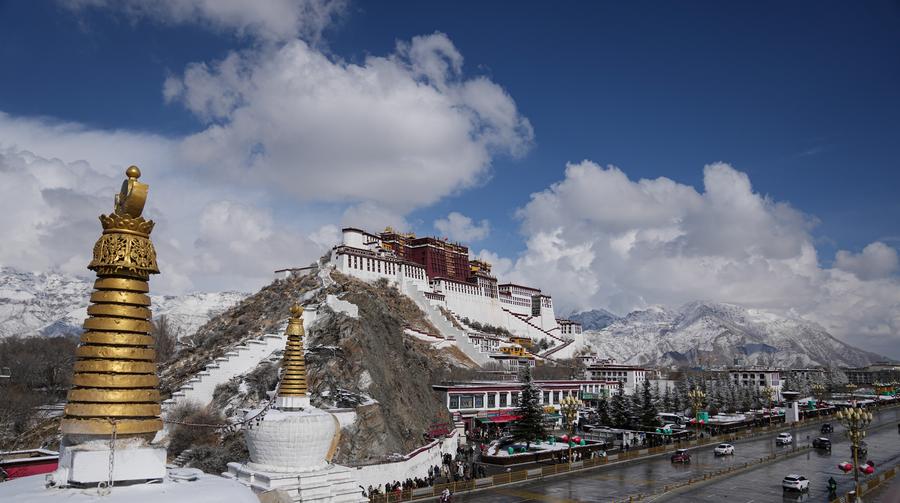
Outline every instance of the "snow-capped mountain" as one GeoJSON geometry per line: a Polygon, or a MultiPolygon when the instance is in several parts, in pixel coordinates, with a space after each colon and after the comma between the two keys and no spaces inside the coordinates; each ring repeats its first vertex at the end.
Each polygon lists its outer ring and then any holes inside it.
{"type": "MultiPolygon", "coordinates": [[[[80,333],[82,323],[87,316],[86,309],[93,286],[93,280],[57,273],[24,272],[7,267],[0,267],[0,337],[15,335],[55,335],[80,333]]],[[[155,318],[165,315],[178,337],[190,335],[211,318],[220,314],[244,299],[248,295],[240,292],[219,292],[215,293],[193,293],[176,296],[151,295],[152,309],[155,318]]]]}
{"type": "Polygon", "coordinates": [[[819,325],[806,320],[784,317],[767,312],[724,303],[692,302],[674,310],[657,306],[633,312],[598,331],[585,332],[585,339],[596,348],[599,355],[625,363],[671,365],[723,364],[768,365],[783,367],[826,366],[862,366],[883,358],[878,355],[851,346],[835,338],[819,325]]]}
{"type": "Polygon", "coordinates": [[[620,318],[616,315],[604,309],[595,309],[572,314],[568,318],[581,324],[584,330],[600,330],[608,326],[620,318]]]}

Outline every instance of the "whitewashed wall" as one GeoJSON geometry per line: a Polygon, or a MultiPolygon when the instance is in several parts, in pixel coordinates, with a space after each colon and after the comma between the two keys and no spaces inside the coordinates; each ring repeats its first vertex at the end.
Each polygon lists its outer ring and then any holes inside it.
{"type": "Polygon", "coordinates": [[[445,439],[439,439],[409,454],[401,461],[356,467],[350,467],[352,475],[358,484],[366,488],[370,485],[374,486],[379,485],[383,486],[386,482],[401,481],[414,477],[427,478],[429,466],[441,465],[443,454],[448,453],[455,456],[458,444],[458,436],[455,432],[445,439]]]}

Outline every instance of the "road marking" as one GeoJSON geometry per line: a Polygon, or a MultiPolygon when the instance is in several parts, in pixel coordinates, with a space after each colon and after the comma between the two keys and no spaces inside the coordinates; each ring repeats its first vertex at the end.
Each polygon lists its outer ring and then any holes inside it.
{"type": "Polygon", "coordinates": [[[573,500],[565,498],[561,498],[533,492],[529,491],[509,488],[502,488],[491,491],[492,492],[517,497],[523,498],[527,500],[531,500],[542,501],[550,503],[579,503],[579,500],[573,500]]]}

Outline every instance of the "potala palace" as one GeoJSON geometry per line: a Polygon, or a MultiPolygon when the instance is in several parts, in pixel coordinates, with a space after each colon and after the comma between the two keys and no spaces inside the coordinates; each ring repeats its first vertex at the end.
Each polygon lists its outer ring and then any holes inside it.
{"type": "Polygon", "coordinates": [[[516,366],[525,361],[533,365],[536,359],[572,357],[585,346],[581,324],[556,317],[552,297],[539,288],[511,283],[500,283],[491,273],[491,264],[470,258],[468,246],[432,237],[418,237],[410,233],[399,233],[390,228],[378,234],[355,228],[343,228],[342,242],[331,250],[330,261],[339,272],[370,282],[385,279],[415,301],[440,333],[427,335],[452,341],[470,358],[481,365],[495,361],[505,367],[516,366]],[[477,326],[503,328],[510,336],[502,336],[487,330],[476,330],[477,326]],[[543,345],[550,346],[542,351],[537,348],[543,345]]]}

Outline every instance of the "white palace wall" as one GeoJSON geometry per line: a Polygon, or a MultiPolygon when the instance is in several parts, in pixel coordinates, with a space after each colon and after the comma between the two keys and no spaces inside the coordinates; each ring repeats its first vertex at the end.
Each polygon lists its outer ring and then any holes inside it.
{"type": "Polygon", "coordinates": [[[369,282],[385,279],[402,290],[413,288],[423,293],[431,306],[446,308],[459,317],[507,329],[512,334],[537,340],[549,337],[542,330],[558,337],[562,336],[559,332],[551,299],[547,297],[542,299],[541,317],[532,317],[531,302],[518,297],[500,298],[484,295],[481,287],[473,284],[441,279],[430,282],[423,267],[384,257],[377,256],[366,248],[348,249],[347,245],[359,241],[359,245],[364,247],[362,236],[355,233],[345,234],[345,247],[332,250],[331,261],[339,272],[369,282]],[[527,318],[527,322],[511,313],[527,318]]]}
{"type": "Polygon", "coordinates": [[[385,483],[390,483],[394,481],[404,481],[408,478],[427,478],[429,466],[441,466],[443,454],[448,453],[455,457],[459,440],[458,434],[455,430],[451,435],[445,438],[436,440],[406,455],[402,460],[391,462],[355,467],[350,467],[351,473],[358,484],[366,488],[370,485],[375,486],[381,485],[382,490],[385,483]]]}

